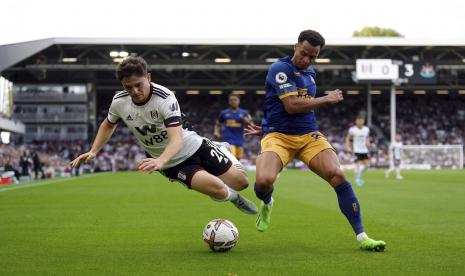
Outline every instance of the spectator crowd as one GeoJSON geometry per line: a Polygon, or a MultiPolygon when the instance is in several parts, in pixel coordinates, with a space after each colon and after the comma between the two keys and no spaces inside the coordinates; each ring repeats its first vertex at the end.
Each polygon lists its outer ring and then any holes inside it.
{"type": "MultiPolygon", "coordinates": [[[[0,144],[0,171],[13,168],[17,180],[28,180],[67,175],[79,175],[83,173],[106,171],[137,170],[136,161],[145,157],[144,151],[124,124],[120,123],[112,138],[94,160],[73,171],[68,166],[69,161],[89,149],[92,141],[38,141],[28,144],[22,144],[16,141],[10,144],[0,144]]],[[[418,145],[465,144],[465,98],[462,94],[455,96],[429,94],[425,95],[397,95],[397,130],[402,136],[404,145],[418,145]]],[[[353,159],[352,155],[344,151],[344,139],[348,129],[354,122],[356,116],[360,114],[366,115],[366,98],[362,96],[353,96],[347,95],[343,103],[323,107],[315,112],[321,132],[326,135],[338,153],[342,164],[348,164],[353,159]]],[[[188,121],[200,135],[212,139],[215,121],[221,110],[227,108],[227,95],[187,95],[178,93],[177,97],[188,121]]],[[[388,95],[372,95],[372,124],[370,128],[372,141],[371,156],[372,166],[383,167],[388,165],[389,128],[390,124],[388,95]]],[[[241,108],[249,110],[254,122],[259,125],[263,116],[262,108],[264,96],[252,94],[241,95],[241,108]]],[[[245,141],[243,162],[254,163],[260,148],[260,137],[247,137],[245,141]]],[[[106,117],[109,102],[99,104],[98,124],[106,117]]]]}

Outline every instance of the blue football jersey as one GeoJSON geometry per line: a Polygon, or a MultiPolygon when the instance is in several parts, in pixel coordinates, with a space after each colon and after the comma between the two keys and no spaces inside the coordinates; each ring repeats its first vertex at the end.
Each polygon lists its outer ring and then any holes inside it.
{"type": "Polygon", "coordinates": [[[288,134],[303,134],[312,132],[318,130],[316,119],[313,111],[303,113],[289,114],[285,109],[281,99],[287,96],[296,95],[300,97],[314,98],[316,93],[315,72],[310,66],[307,70],[303,71],[294,66],[289,56],[279,59],[279,60],[271,65],[268,71],[265,84],[265,88],[266,92],[264,104],[264,117],[262,121],[262,126],[265,133],[278,132],[288,134]]]}
{"type": "Polygon", "coordinates": [[[223,135],[224,141],[236,146],[242,146],[244,141],[243,134],[244,126],[245,126],[244,122],[244,118],[248,117],[250,118],[249,112],[247,110],[239,108],[235,111],[230,108],[223,110],[220,114],[219,118],[219,122],[224,125],[223,130],[223,135]]]}

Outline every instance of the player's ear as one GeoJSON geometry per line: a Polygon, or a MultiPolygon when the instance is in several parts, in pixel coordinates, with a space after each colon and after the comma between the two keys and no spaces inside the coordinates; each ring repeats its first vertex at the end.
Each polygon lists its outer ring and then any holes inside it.
{"type": "Polygon", "coordinates": [[[147,77],[146,75],[148,81],[151,82],[152,78],[151,73],[147,73],[147,77]]]}

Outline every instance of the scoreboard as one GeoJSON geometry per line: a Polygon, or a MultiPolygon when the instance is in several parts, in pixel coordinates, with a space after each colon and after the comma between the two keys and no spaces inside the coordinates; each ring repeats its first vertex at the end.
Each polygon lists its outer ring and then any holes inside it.
{"type": "Polygon", "coordinates": [[[399,77],[404,80],[403,82],[415,84],[433,84],[437,82],[437,74],[436,69],[434,63],[427,61],[415,62],[409,61],[405,61],[400,67],[400,73],[399,77]]]}
{"type": "Polygon", "coordinates": [[[402,61],[387,59],[356,59],[356,78],[359,82],[366,83],[388,83],[396,80],[403,83],[420,84],[434,84],[437,80],[437,72],[434,63],[429,61],[402,61]]]}

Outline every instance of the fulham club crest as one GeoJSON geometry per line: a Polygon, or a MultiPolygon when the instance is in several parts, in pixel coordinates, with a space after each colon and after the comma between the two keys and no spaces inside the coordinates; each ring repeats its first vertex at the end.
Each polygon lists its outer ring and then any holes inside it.
{"type": "Polygon", "coordinates": [[[151,118],[155,120],[158,119],[158,112],[154,110],[152,111],[150,111],[151,118]]]}

